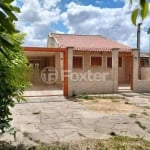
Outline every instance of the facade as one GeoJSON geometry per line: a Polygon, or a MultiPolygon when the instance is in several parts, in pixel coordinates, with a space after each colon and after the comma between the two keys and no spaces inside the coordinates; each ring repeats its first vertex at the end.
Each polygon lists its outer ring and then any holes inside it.
{"type": "Polygon", "coordinates": [[[49,84],[57,86],[64,91],[64,96],[69,96],[81,94],[85,93],[89,94],[110,93],[114,93],[118,92],[119,87],[127,87],[134,91],[150,91],[150,82],[149,78],[142,77],[144,73],[141,73],[142,81],[139,77],[139,69],[138,54],[138,50],[134,49],[134,50],[127,46],[98,35],[87,35],[65,34],[59,34],[53,33],[48,36],[47,48],[36,48],[28,47],[24,48],[25,53],[27,56],[32,67],[31,80],[33,84],[43,84],[43,80],[41,78],[41,73],[47,66],[55,69],[56,72],[51,72],[50,68],[49,71],[50,72],[47,77],[57,79],[49,84]]]}
{"type": "Polygon", "coordinates": [[[140,56],[140,60],[141,74],[141,79],[144,80],[149,80],[150,78],[150,54],[149,53],[141,52],[140,56]]]}
{"type": "Polygon", "coordinates": [[[140,57],[140,66],[143,67],[148,67],[149,66],[150,54],[143,52],[141,52],[140,57]]]}
{"type": "MultiPolygon", "coordinates": [[[[112,41],[102,36],[92,35],[79,35],[57,34],[53,33],[49,35],[48,42],[48,47],[63,48],[68,48],[68,52],[69,56],[68,58],[69,64],[69,75],[70,83],[69,85],[70,95],[86,93],[94,94],[101,93],[110,93],[117,92],[119,86],[128,86],[132,89],[132,59],[131,48],[122,44],[112,41]],[[117,82],[115,78],[119,79],[117,82]],[[118,67],[116,68],[117,63],[118,67]]],[[[60,60],[64,60],[63,59],[60,55],[60,60]]]]}

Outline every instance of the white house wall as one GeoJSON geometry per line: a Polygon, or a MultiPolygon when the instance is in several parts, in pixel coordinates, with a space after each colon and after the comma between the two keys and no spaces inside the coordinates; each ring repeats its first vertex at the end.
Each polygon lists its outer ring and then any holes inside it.
{"type": "Polygon", "coordinates": [[[68,57],[69,61],[69,68],[73,74],[76,73],[84,74],[85,73],[89,71],[93,72],[91,73],[96,73],[96,72],[104,74],[107,73],[106,78],[107,79],[103,80],[103,77],[101,81],[95,81],[83,80],[85,79],[78,81],[74,79],[76,78],[73,78],[73,80],[69,78],[68,80],[69,86],[69,96],[81,94],[86,93],[90,94],[107,93],[113,93],[117,91],[118,83],[118,59],[114,59],[117,57],[118,57],[118,51],[114,51],[112,55],[111,54],[103,55],[101,53],[85,52],[78,52],[71,49],[69,49],[69,53],[68,57]],[[83,56],[83,68],[81,69],[72,69],[73,56],[83,56]],[[95,55],[103,57],[102,58],[102,60],[103,62],[101,67],[91,67],[90,62],[91,55],[92,56],[97,56],[95,55]],[[112,69],[108,69],[106,65],[106,60],[108,56],[112,56],[113,61],[112,65],[112,69]],[[71,50],[74,52],[72,54],[71,50]]]}

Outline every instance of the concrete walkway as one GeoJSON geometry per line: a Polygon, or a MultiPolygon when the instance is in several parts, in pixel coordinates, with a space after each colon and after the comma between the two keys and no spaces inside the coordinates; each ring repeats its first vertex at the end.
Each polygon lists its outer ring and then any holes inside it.
{"type": "MultiPolygon", "coordinates": [[[[126,114],[121,113],[115,114],[110,114],[102,113],[94,111],[87,110],[84,105],[83,105],[78,102],[74,102],[66,99],[62,96],[42,97],[27,98],[29,99],[29,103],[16,104],[15,108],[12,110],[14,118],[12,125],[18,129],[17,136],[17,143],[22,143],[30,145],[31,144],[35,144],[41,142],[46,143],[50,143],[55,141],[64,142],[72,142],[80,140],[89,138],[100,139],[105,139],[111,137],[111,134],[115,133],[115,134],[128,136],[135,137],[141,137],[150,140],[150,95],[148,94],[124,93],[120,96],[126,97],[127,101],[132,104],[143,108],[143,112],[146,111],[145,113],[142,113],[136,117],[130,117],[126,114]]],[[[14,140],[7,137],[9,136],[5,136],[4,139],[9,140],[14,140]]]]}

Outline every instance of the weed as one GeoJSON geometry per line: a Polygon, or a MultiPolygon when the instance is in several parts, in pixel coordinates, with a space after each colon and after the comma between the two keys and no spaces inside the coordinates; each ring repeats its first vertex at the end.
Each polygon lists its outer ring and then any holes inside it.
{"type": "Polygon", "coordinates": [[[23,132],[24,137],[28,137],[29,133],[27,132],[23,132]]]}
{"type": "Polygon", "coordinates": [[[148,113],[144,111],[144,112],[141,113],[144,115],[148,115],[148,113]]]}
{"type": "Polygon", "coordinates": [[[38,146],[37,150],[69,150],[70,149],[69,146],[70,148],[69,144],[62,144],[57,142],[55,143],[54,143],[50,145],[44,144],[40,144],[42,145],[38,146]]]}
{"type": "Polygon", "coordinates": [[[104,95],[100,97],[104,99],[110,99],[112,100],[117,99],[121,99],[119,98],[124,99],[124,97],[114,96],[113,95],[111,96],[104,95]]]}
{"type": "Polygon", "coordinates": [[[85,93],[84,93],[81,95],[77,96],[77,98],[89,100],[94,100],[96,98],[94,96],[90,96],[85,93]]]}
{"type": "Polygon", "coordinates": [[[139,125],[139,127],[143,129],[144,130],[147,128],[140,123],[142,122],[136,121],[134,122],[139,125]]]}
{"type": "Polygon", "coordinates": [[[144,106],[145,109],[150,109],[150,106],[144,106]]]}
{"type": "Polygon", "coordinates": [[[132,138],[124,136],[116,136],[108,140],[103,140],[99,141],[95,147],[95,149],[93,150],[98,150],[96,149],[103,150],[149,150],[150,142],[142,139],[140,138],[132,138]]]}
{"type": "Polygon", "coordinates": [[[150,150],[150,141],[145,140],[142,138],[133,138],[124,136],[120,136],[116,135],[118,136],[113,136],[113,137],[109,139],[97,140],[92,140],[92,139],[78,142],[73,144],[74,143],[63,143],[57,142],[49,144],[39,143],[38,146],[31,146],[29,147],[22,144],[21,144],[14,146],[10,143],[4,141],[0,141],[0,150],[21,150],[25,149],[32,150],[150,150]]]}
{"type": "Polygon", "coordinates": [[[136,116],[138,115],[134,113],[130,113],[129,116],[129,117],[134,118],[138,117],[136,116]]]}

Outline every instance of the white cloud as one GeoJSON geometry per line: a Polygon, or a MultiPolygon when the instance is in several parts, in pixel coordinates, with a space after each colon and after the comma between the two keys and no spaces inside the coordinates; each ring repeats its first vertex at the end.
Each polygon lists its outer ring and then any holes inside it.
{"type": "MultiPolygon", "coordinates": [[[[18,16],[19,20],[16,24],[18,28],[18,29],[27,34],[27,36],[25,41],[25,45],[31,46],[29,45],[36,46],[46,46],[46,40],[47,36],[50,31],[51,25],[53,23],[55,23],[59,20],[60,16],[60,9],[56,7],[58,2],[61,0],[50,0],[52,1],[44,0],[33,0],[31,1],[27,0],[23,0],[22,3],[21,10],[21,12],[18,16]]],[[[16,2],[17,4],[17,1],[16,2]]]]}
{"type": "Polygon", "coordinates": [[[43,3],[43,8],[47,9],[51,8],[50,9],[53,7],[54,9],[56,7],[58,2],[60,2],[60,0],[43,0],[45,1],[41,0],[43,3]]]}
{"type": "MultiPolygon", "coordinates": [[[[59,23],[57,27],[57,32],[63,32],[63,28],[65,28],[60,25],[63,24],[68,29],[68,33],[91,34],[100,34],[106,36],[106,37],[126,44],[133,47],[136,47],[136,27],[132,25],[130,17],[131,17],[131,11],[137,7],[138,1],[139,0],[135,0],[132,6],[129,4],[129,0],[122,0],[126,4],[121,8],[101,8],[90,5],[89,6],[85,6],[78,2],[78,0],[70,3],[61,7],[67,6],[66,11],[61,14],[61,10],[58,6],[58,3],[62,1],[60,0],[17,0],[13,3],[16,5],[19,5],[21,9],[21,13],[18,16],[19,20],[16,24],[18,28],[23,32],[27,34],[25,42],[25,46],[46,46],[47,39],[48,33],[52,31],[52,24],[59,23]],[[60,31],[59,29],[60,26],[60,31]]],[[[143,50],[148,49],[149,37],[147,34],[147,30],[149,26],[150,22],[150,13],[149,16],[142,24],[141,37],[141,46],[143,50]]]]}
{"type": "MultiPolygon", "coordinates": [[[[129,0],[126,0],[126,2],[123,8],[101,8],[90,5],[88,6],[83,6],[72,2],[67,5],[67,11],[62,14],[62,18],[69,31],[69,33],[90,34],[100,34],[105,36],[111,39],[119,41],[132,47],[136,47],[136,27],[132,25],[131,20],[131,10],[133,10],[136,6],[137,8],[137,2],[132,5],[132,7],[129,3],[129,0]]],[[[146,34],[145,36],[145,32],[144,29],[148,28],[148,24],[150,23],[147,18],[147,24],[146,21],[142,24],[146,24],[142,26],[141,39],[142,44],[141,45],[142,49],[147,49],[148,47],[146,43],[148,43],[148,38],[146,34]],[[146,26],[145,27],[145,28],[142,27],[146,26]]]]}

